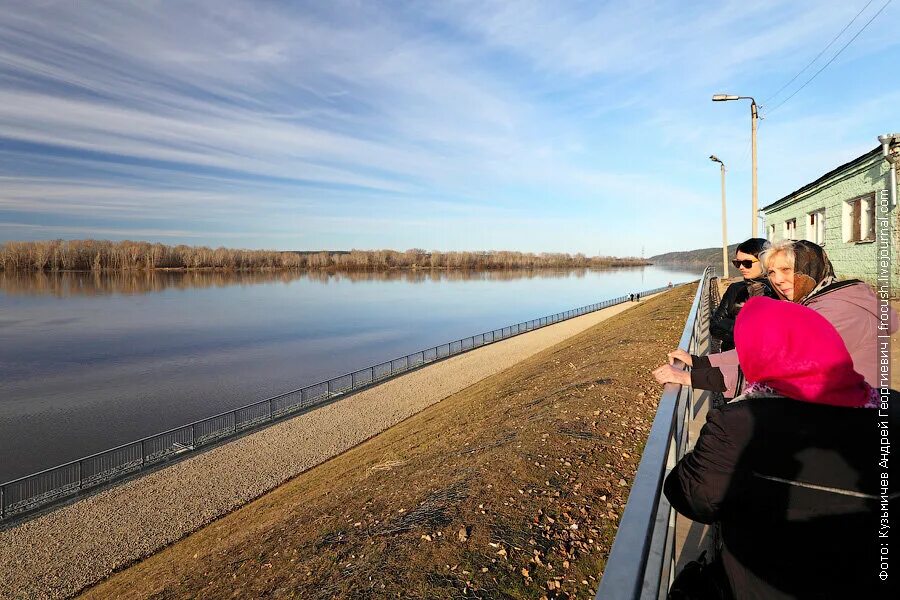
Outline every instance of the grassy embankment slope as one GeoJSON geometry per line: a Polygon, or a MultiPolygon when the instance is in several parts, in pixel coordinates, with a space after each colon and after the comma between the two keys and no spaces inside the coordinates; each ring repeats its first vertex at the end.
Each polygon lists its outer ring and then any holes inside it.
{"type": "Polygon", "coordinates": [[[678,342],[694,288],[687,285],[647,301],[513,367],[452,396],[353,449],[301,475],[277,489],[87,591],[86,597],[190,598],[247,597],[344,598],[490,598],[593,597],[662,391],[649,373],[678,342]]]}

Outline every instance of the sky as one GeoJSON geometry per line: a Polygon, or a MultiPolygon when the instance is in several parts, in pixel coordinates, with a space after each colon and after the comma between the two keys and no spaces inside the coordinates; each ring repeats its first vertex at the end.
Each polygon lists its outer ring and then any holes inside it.
{"type": "Polygon", "coordinates": [[[877,146],[878,134],[900,131],[900,87],[896,67],[900,2],[893,2],[818,76],[784,104],[777,106],[828,61],[889,0],[684,2],[344,1],[312,2],[149,0],[0,2],[0,241],[86,238],[269,249],[345,249],[508,250],[638,256],[721,244],[720,171],[707,157],[714,153],[727,164],[728,236],[732,244],[750,236],[750,102],[712,103],[713,92],[755,96],[763,116],[759,130],[759,204],[766,205],[877,146]],[[815,63],[782,92],[773,95],[813,59],[865,7],[859,17],[815,63]]]}

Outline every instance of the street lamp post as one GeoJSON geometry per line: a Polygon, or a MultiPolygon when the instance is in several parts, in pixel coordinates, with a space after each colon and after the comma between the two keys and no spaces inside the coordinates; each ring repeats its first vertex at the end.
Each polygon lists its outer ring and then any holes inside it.
{"type": "Polygon", "coordinates": [[[726,212],[725,166],[723,162],[714,155],[710,155],[710,160],[720,164],[721,180],[722,221],[723,267],[723,279],[728,279],[728,252],[726,212]]]}
{"type": "Polygon", "coordinates": [[[758,118],[758,107],[753,97],[722,94],[714,94],[711,99],[716,102],[746,99],[751,99],[751,133],[752,155],[752,237],[758,237],[758,199],[757,176],[757,140],[758,118]]]}

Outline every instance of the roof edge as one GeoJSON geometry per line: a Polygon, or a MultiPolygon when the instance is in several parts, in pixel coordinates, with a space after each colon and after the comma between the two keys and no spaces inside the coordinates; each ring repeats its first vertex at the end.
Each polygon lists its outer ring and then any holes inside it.
{"type": "Polygon", "coordinates": [[[858,163],[863,163],[877,156],[882,157],[882,147],[879,145],[872,150],[845,163],[833,169],[811,182],[775,201],[761,208],[760,211],[766,211],[780,204],[785,203],[797,196],[817,186],[832,177],[858,163]]]}

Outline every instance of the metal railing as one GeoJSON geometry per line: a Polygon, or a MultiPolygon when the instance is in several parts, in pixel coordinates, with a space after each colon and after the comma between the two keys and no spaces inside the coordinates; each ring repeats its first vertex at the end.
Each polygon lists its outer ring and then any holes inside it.
{"type": "MultiPolygon", "coordinates": [[[[330,401],[335,398],[379,383],[387,379],[434,362],[530,331],[628,301],[628,295],[485,332],[433,347],[291,391],[153,435],[7,482],[0,485],[0,524],[11,518],[20,519],[36,511],[135,474],[229,438],[330,401]]],[[[665,286],[641,292],[642,297],[670,288],[665,286]]]]}
{"type": "MultiPolygon", "coordinates": [[[[688,450],[693,436],[694,419],[708,395],[694,392],[690,386],[666,384],[619,527],[596,594],[596,600],[662,600],[666,598],[679,557],[675,543],[676,523],[675,513],[662,491],[665,477],[688,450]]],[[[698,287],[678,346],[695,355],[703,355],[709,352],[709,321],[712,296],[710,292],[711,281],[710,268],[706,268],[698,287]]]]}
{"type": "MultiPolygon", "coordinates": [[[[721,295],[719,289],[719,278],[715,276],[711,276],[710,283],[708,287],[709,303],[709,310],[710,318],[714,315],[719,305],[721,299],[721,295]]],[[[716,353],[721,351],[722,341],[714,337],[710,340],[710,353],[716,353]]]]}

